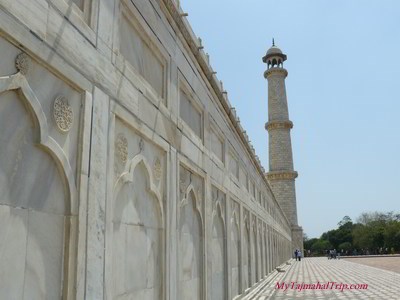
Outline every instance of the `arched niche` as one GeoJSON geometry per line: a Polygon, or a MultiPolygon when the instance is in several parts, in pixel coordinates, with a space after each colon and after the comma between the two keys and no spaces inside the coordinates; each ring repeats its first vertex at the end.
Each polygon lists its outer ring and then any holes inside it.
{"type": "Polygon", "coordinates": [[[263,274],[263,264],[262,245],[262,238],[261,234],[260,225],[259,221],[256,223],[258,227],[257,230],[257,271],[257,281],[258,281],[262,278],[263,274]]]}
{"type": "Polygon", "coordinates": [[[225,230],[224,213],[220,201],[217,201],[213,215],[212,222],[212,227],[211,250],[211,280],[210,295],[209,299],[214,300],[221,300],[226,299],[226,284],[227,280],[226,275],[226,263],[225,230]]]}
{"type": "Polygon", "coordinates": [[[243,249],[244,251],[243,255],[244,259],[243,268],[244,276],[243,291],[247,288],[251,286],[252,269],[251,258],[251,249],[250,230],[250,226],[249,222],[248,217],[249,216],[245,215],[244,220],[244,225],[243,232],[244,236],[243,249]]]}
{"type": "Polygon", "coordinates": [[[126,171],[120,176],[115,185],[115,200],[113,204],[112,217],[112,299],[128,299],[164,299],[164,276],[165,272],[164,265],[164,225],[161,195],[155,187],[151,170],[147,161],[143,155],[137,155],[127,165],[126,171]]]}
{"type": "Polygon", "coordinates": [[[252,244],[251,249],[252,255],[251,253],[252,261],[252,284],[256,283],[258,279],[257,276],[258,269],[257,244],[257,229],[256,227],[254,218],[253,217],[252,224],[252,236],[251,240],[252,244]]]}
{"type": "MultiPolygon", "coordinates": [[[[30,299],[56,299],[73,297],[74,271],[76,250],[74,240],[77,222],[72,220],[77,218],[77,194],[74,174],[66,154],[60,146],[49,134],[49,125],[41,104],[22,72],[0,78],[0,125],[2,129],[0,136],[0,189],[2,193],[0,200],[0,239],[2,243],[2,254],[0,258],[0,288],[3,299],[21,299],[28,294],[30,299]]],[[[24,53],[24,68],[28,69],[30,60],[24,53]]]]}
{"type": "Polygon", "coordinates": [[[201,213],[199,209],[199,204],[194,187],[190,184],[186,190],[185,197],[180,203],[179,224],[178,222],[179,230],[178,265],[179,278],[178,289],[179,299],[183,300],[186,299],[203,299],[203,234],[201,213]]]}
{"type": "Polygon", "coordinates": [[[240,266],[241,262],[240,255],[241,255],[240,246],[241,246],[240,239],[240,235],[239,216],[237,216],[237,212],[233,210],[231,221],[231,257],[230,262],[232,282],[231,287],[231,293],[232,297],[236,296],[236,295],[240,294],[240,284],[241,270],[240,266]]]}

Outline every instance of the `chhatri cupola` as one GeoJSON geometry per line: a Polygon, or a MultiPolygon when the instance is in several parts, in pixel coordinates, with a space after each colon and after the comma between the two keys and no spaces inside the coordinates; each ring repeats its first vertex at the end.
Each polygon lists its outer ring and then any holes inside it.
{"type": "Polygon", "coordinates": [[[282,68],[283,66],[283,62],[286,61],[287,57],[276,45],[275,47],[274,38],[273,40],[272,47],[269,48],[266,54],[263,58],[263,62],[267,64],[267,69],[278,67],[282,68]]]}

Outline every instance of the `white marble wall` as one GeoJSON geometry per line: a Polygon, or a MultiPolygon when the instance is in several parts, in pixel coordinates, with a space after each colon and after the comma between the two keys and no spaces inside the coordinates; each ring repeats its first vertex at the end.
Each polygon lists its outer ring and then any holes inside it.
{"type": "Polygon", "coordinates": [[[254,155],[227,109],[228,102],[221,102],[218,90],[199,57],[188,43],[192,37],[179,31],[190,28],[186,21],[177,21],[176,9],[170,1],[83,0],[79,1],[49,0],[16,1],[0,0],[0,191],[0,299],[231,299],[242,293],[291,256],[291,233],[288,222],[277,203],[254,155]],[[191,106],[199,112],[194,126],[180,114],[180,91],[185,91],[191,106]],[[140,50],[132,54],[132,42],[140,38],[140,50]],[[123,14],[130,25],[121,22],[123,14]],[[157,64],[157,73],[150,66],[157,64]],[[137,32],[129,32],[132,25],[137,32]]]}

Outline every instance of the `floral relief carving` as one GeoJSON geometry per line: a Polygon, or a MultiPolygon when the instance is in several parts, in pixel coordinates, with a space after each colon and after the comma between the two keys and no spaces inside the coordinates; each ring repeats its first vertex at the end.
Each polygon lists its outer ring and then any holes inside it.
{"type": "Polygon", "coordinates": [[[126,163],[128,156],[128,142],[125,136],[121,133],[117,136],[117,138],[115,142],[115,151],[118,158],[118,159],[124,163],[126,163]]]}
{"type": "Polygon", "coordinates": [[[31,62],[29,57],[26,53],[22,52],[23,53],[18,54],[15,60],[15,64],[16,68],[22,75],[26,75],[29,70],[30,65],[30,61],[31,62]]]}
{"type": "Polygon", "coordinates": [[[60,131],[64,133],[68,132],[71,128],[73,123],[74,118],[74,114],[72,108],[68,102],[67,98],[61,95],[61,96],[56,97],[53,104],[53,116],[57,126],[60,131]]]}

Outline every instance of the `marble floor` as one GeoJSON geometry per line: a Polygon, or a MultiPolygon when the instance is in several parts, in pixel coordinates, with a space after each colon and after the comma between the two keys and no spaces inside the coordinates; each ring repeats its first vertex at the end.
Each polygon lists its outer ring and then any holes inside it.
{"type": "Polygon", "coordinates": [[[262,300],[271,299],[349,299],[353,300],[362,299],[400,299],[400,274],[395,272],[344,260],[329,260],[326,258],[305,258],[300,262],[292,261],[291,265],[287,267],[285,272],[275,273],[275,276],[270,276],[258,285],[257,292],[251,292],[243,299],[258,299],[262,300]]]}

